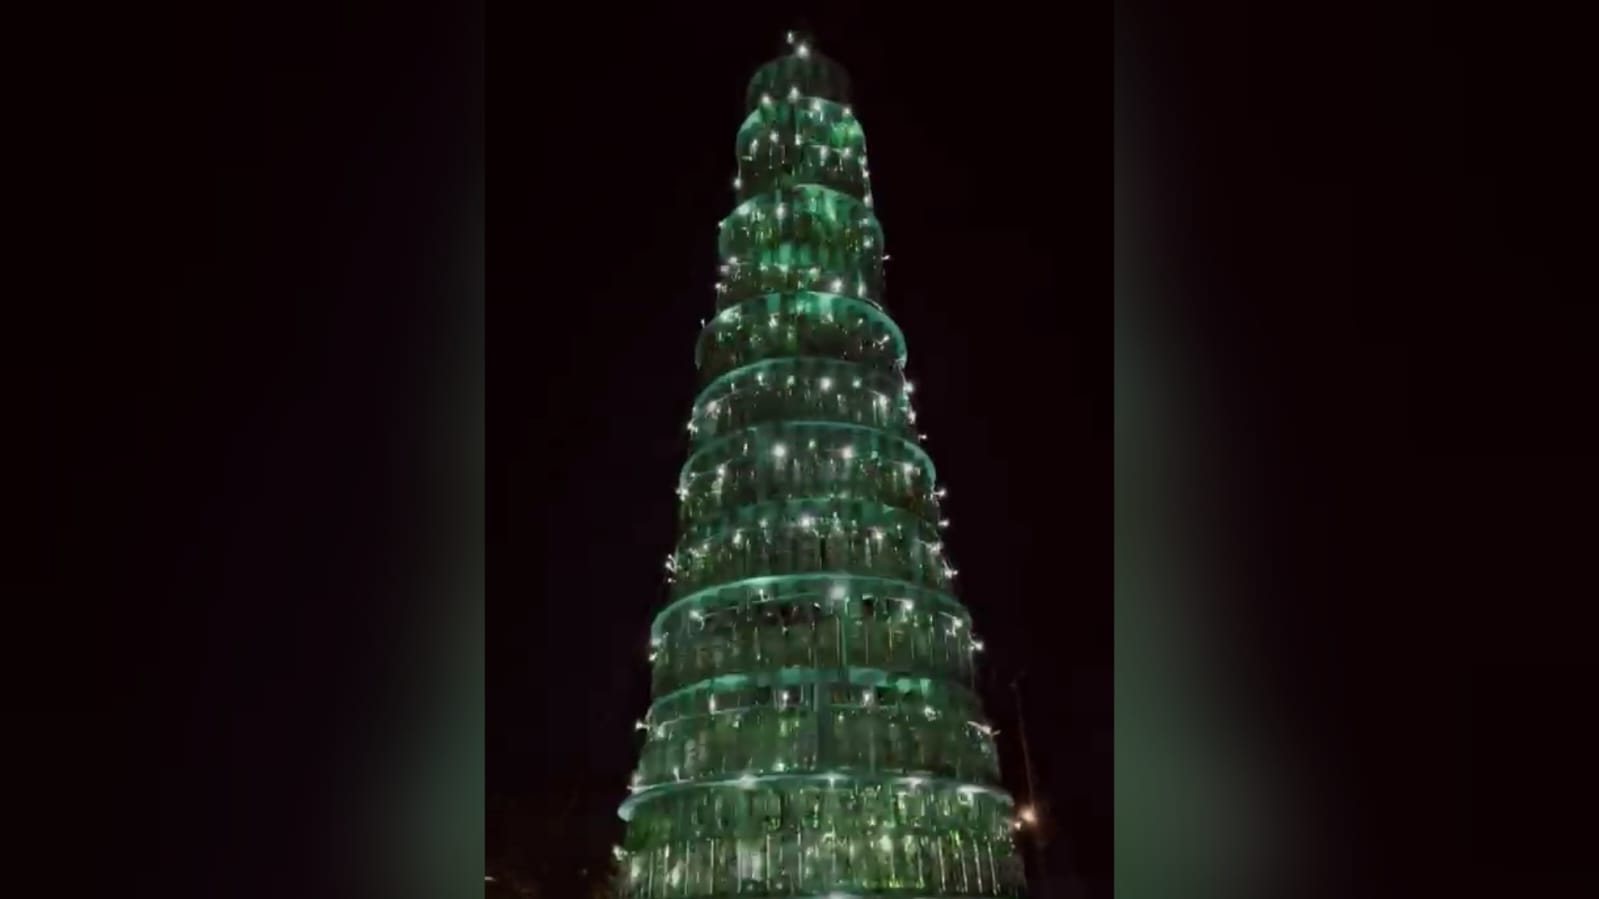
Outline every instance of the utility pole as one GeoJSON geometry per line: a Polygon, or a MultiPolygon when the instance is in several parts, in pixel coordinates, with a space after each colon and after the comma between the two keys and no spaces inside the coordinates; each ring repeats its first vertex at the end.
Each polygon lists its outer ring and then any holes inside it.
{"type": "Polygon", "coordinates": [[[1027,803],[1019,813],[1023,824],[1022,830],[1027,832],[1025,842],[1034,848],[1035,866],[1037,881],[1029,892],[1040,899],[1048,899],[1049,891],[1048,879],[1045,870],[1044,837],[1034,774],[1026,731],[1022,697],[1019,684],[1026,672],[1021,672],[1010,683],[1016,702],[1018,729],[1022,749],[1027,788],[1027,803]]]}

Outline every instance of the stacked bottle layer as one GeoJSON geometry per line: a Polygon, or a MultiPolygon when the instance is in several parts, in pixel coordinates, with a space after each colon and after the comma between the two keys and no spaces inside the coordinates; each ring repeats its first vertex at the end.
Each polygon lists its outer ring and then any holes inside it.
{"type": "Polygon", "coordinates": [[[737,207],[719,226],[717,313],[703,328],[695,352],[703,382],[687,423],[692,445],[679,479],[679,542],[664,564],[671,590],[651,629],[653,702],[638,726],[646,736],[622,816],[631,822],[619,854],[621,895],[633,897],[797,896],[872,891],[874,895],[1014,896],[1022,890],[1021,866],[1012,847],[1010,798],[1001,788],[993,734],[972,686],[973,654],[982,647],[953,588],[956,572],[944,553],[937,474],[916,430],[903,336],[883,306],[883,234],[873,211],[864,132],[848,104],[848,79],[836,64],[796,42],[793,52],[756,72],[738,142],[737,207]]]}

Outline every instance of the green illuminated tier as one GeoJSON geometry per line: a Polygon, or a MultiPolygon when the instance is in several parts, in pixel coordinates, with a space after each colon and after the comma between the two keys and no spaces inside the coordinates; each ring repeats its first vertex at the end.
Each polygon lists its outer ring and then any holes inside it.
{"type": "Polygon", "coordinates": [[[737,143],[736,208],[719,225],[716,313],[701,332],[694,354],[703,380],[688,423],[692,447],[679,477],[679,540],[666,562],[670,596],[651,626],[653,702],[638,726],[646,738],[621,816],[629,823],[619,858],[619,895],[636,899],[796,896],[1006,897],[1025,892],[1010,797],[1001,786],[993,734],[972,685],[973,654],[982,648],[954,588],[956,572],[944,552],[937,472],[916,431],[903,334],[884,308],[884,237],[872,205],[864,131],[848,104],[848,77],[841,68],[792,35],[788,54],[761,67],[752,80],[737,143]]]}

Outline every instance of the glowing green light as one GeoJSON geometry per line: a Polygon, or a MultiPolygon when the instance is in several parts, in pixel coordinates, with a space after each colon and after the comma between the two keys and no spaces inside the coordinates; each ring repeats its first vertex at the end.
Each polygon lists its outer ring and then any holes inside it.
{"type": "Polygon", "coordinates": [[[762,66],[752,79],[736,141],[738,205],[718,225],[715,310],[693,346],[702,381],[686,426],[692,444],[676,485],[681,515],[677,548],[664,562],[670,594],[650,625],[653,702],[635,728],[646,734],[620,814],[629,824],[623,845],[615,849],[618,896],[633,899],[777,894],[835,898],[888,894],[922,897],[1017,896],[1025,887],[1011,835],[1020,820],[998,782],[998,757],[973,684],[972,654],[983,649],[950,582],[957,570],[943,554],[937,473],[913,426],[904,337],[882,305],[883,233],[872,207],[865,134],[847,101],[847,77],[799,34],[788,32],[789,53],[762,66]]]}

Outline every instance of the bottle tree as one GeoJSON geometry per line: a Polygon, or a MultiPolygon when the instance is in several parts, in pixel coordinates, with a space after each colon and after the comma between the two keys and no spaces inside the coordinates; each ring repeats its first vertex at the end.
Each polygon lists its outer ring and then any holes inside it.
{"type": "Polygon", "coordinates": [[[715,313],[700,333],[695,358],[703,380],[688,423],[692,446],[679,481],[680,540],[666,562],[669,596],[651,628],[653,703],[637,727],[647,733],[621,817],[628,822],[625,844],[617,849],[619,895],[631,897],[814,896],[1016,896],[1024,891],[1011,798],[1001,787],[993,735],[973,688],[974,635],[940,536],[942,488],[915,428],[904,336],[884,308],[884,235],[873,210],[864,131],[850,108],[846,72],[792,33],[785,55],[762,66],[751,80],[737,143],[736,207],[719,225],[720,272],[715,313]]]}

